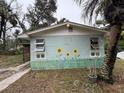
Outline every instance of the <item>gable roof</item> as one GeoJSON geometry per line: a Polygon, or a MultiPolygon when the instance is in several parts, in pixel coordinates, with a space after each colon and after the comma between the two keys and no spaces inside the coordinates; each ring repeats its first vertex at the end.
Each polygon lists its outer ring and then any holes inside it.
{"type": "Polygon", "coordinates": [[[102,33],[106,33],[107,31],[99,29],[99,28],[89,26],[77,23],[68,21],[63,23],[62,23],[49,26],[49,27],[40,28],[40,29],[29,32],[24,33],[18,36],[18,38],[22,38],[26,39],[30,37],[29,36],[37,33],[47,31],[51,29],[60,28],[58,27],[66,26],[66,28],[68,24],[69,25],[81,28],[86,29],[90,31],[97,31],[102,33]]]}
{"type": "Polygon", "coordinates": [[[27,35],[31,35],[36,33],[45,31],[56,28],[63,26],[71,25],[74,26],[87,29],[89,30],[93,30],[101,32],[106,33],[107,31],[99,29],[99,28],[88,26],[81,24],[68,21],[60,24],[52,25],[48,27],[43,28],[29,32],[28,31],[27,35]]]}

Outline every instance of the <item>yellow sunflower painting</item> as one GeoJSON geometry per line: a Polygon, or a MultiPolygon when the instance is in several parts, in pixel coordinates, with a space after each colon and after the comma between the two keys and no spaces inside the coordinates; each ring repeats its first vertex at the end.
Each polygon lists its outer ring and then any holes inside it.
{"type": "Polygon", "coordinates": [[[66,54],[66,57],[69,57],[70,55],[70,53],[68,51],[66,54]]]}
{"type": "Polygon", "coordinates": [[[62,50],[64,49],[61,48],[57,48],[56,52],[57,52],[58,55],[61,55],[62,54],[62,50]]]}
{"type": "Polygon", "coordinates": [[[75,56],[78,55],[78,49],[74,48],[76,49],[73,49],[73,53],[75,56]]]}

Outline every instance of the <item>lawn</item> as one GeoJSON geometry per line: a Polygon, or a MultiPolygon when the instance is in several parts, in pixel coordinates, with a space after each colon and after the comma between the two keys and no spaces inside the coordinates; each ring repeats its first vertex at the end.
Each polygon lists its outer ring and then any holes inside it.
{"type": "Polygon", "coordinates": [[[4,68],[17,66],[23,63],[23,55],[0,55],[0,68],[4,68]]]}
{"type": "Polygon", "coordinates": [[[15,83],[10,86],[5,90],[2,92],[0,93],[124,93],[124,61],[120,60],[118,60],[115,66],[114,75],[115,83],[112,85],[106,84],[103,82],[98,82],[94,84],[89,83],[88,79],[87,78],[87,74],[90,72],[86,69],[79,69],[61,70],[57,70],[39,71],[31,71],[25,75],[20,79],[15,82],[15,83]]]}

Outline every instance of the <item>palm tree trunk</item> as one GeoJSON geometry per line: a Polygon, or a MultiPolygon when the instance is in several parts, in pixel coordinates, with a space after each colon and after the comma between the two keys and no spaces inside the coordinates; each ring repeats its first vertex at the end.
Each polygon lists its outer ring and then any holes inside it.
{"type": "Polygon", "coordinates": [[[108,74],[107,78],[108,77],[109,82],[113,82],[113,78],[112,78],[114,66],[116,60],[117,50],[117,44],[119,40],[121,33],[121,25],[119,24],[117,25],[115,25],[111,26],[109,38],[109,40],[108,44],[106,57],[105,61],[107,68],[108,74]]]}

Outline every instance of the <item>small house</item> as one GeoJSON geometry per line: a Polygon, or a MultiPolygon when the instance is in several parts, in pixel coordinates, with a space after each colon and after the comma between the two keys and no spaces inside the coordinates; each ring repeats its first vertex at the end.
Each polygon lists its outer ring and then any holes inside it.
{"type": "Polygon", "coordinates": [[[43,28],[20,35],[19,38],[24,38],[30,40],[30,63],[32,70],[39,70],[56,69],[60,69],[79,68],[85,68],[94,67],[99,67],[103,64],[104,60],[104,35],[106,32],[106,31],[98,29],[98,28],[88,26],[72,22],[63,22],[65,23],[58,24],[43,28]]]}

